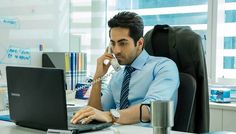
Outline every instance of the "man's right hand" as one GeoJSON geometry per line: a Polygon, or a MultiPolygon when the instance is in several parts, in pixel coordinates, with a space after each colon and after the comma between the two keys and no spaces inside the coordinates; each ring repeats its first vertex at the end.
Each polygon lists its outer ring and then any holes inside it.
{"type": "Polygon", "coordinates": [[[100,78],[104,76],[107,72],[111,64],[109,63],[111,62],[107,63],[109,64],[105,65],[104,62],[107,58],[108,60],[111,61],[112,57],[113,58],[112,54],[110,54],[107,52],[107,48],[106,51],[102,56],[100,56],[97,60],[97,65],[96,72],[94,78],[100,78]]]}

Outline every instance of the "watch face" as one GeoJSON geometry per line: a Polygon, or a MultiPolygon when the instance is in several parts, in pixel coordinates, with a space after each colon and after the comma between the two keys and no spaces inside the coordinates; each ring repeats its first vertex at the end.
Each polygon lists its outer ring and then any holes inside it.
{"type": "Polygon", "coordinates": [[[120,118],[120,112],[119,114],[118,110],[114,109],[111,109],[111,112],[112,116],[116,118],[120,118]]]}

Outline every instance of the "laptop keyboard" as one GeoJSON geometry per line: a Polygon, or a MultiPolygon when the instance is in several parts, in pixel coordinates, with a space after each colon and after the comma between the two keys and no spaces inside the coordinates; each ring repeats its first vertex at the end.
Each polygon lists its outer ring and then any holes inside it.
{"type": "Polygon", "coordinates": [[[89,131],[100,130],[111,126],[113,124],[111,123],[106,123],[95,121],[93,121],[88,124],[74,124],[70,123],[70,120],[72,116],[68,118],[68,128],[74,130],[78,130],[80,132],[85,132],[89,131]]]}
{"type": "Polygon", "coordinates": [[[76,124],[72,124],[70,121],[74,113],[74,111],[76,111],[79,109],[75,110],[74,110],[70,108],[71,109],[67,109],[68,113],[67,111],[68,115],[68,128],[71,129],[75,129],[80,131],[78,132],[82,132],[91,131],[103,129],[111,126],[113,124],[111,123],[106,123],[97,121],[93,121],[88,124],[79,124],[81,123],[76,124]]]}
{"type": "Polygon", "coordinates": [[[104,123],[101,122],[93,121],[88,124],[79,124],[81,123],[77,124],[73,124],[69,122],[68,125],[69,128],[83,129],[95,127],[104,123]]]}

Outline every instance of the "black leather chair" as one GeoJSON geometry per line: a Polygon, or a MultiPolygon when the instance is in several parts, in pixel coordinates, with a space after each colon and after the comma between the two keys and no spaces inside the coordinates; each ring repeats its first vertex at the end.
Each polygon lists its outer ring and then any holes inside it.
{"type": "Polygon", "coordinates": [[[207,73],[206,68],[205,55],[203,49],[201,37],[190,29],[190,27],[171,27],[167,25],[156,25],[153,29],[149,30],[144,37],[144,47],[147,52],[151,55],[156,56],[162,56],[167,57],[173,60],[176,64],[180,73],[180,84],[178,102],[177,106],[177,110],[175,114],[175,124],[172,130],[176,130],[195,133],[204,133],[209,132],[209,107],[208,86],[207,73]],[[182,77],[182,72],[189,75],[193,78],[188,78],[184,75],[182,77]],[[193,91],[195,86],[196,90],[197,91],[193,91]]]}
{"type": "Polygon", "coordinates": [[[176,113],[175,113],[173,130],[185,132],[189,132],[190,122],[192,114],[194,102],[195,95],[196,93],[196,81],[191,75],[184,73],[180,73],[180,86],[178,90],[178,101],[176,109],[176,113]]]}

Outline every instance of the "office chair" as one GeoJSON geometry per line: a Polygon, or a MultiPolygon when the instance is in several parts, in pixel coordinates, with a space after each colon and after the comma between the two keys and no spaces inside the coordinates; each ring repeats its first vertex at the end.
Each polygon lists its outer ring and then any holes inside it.
{"type": "MultiPolygon", "coordinates": [[[[181,73],[185,73],[192,76],[196,83],[196,88],[195,95],[193,95],[193,99],[194,99],[191,113],[187,108],[185,112],[190,112],[190,118],[189,123],[182,124],[180,123],[182,127],[178,126],[178,131],[185,131],[195,133],[200,133],[209,132],[209,107],[208,86],[207,75],[205,57],[202,44],[201,37],[190,29],[190,27],[183,26],[175,27],[171,27],[167,25],[156,25],[153,29],[149,30],[144,37],[144,48],[150,55],[157,56],[162,56],[167,57],[173,60],[176,64],[180,73],[180,79],[182,79],[181,73]],[[183,129],[188,128],[189,129],[183,129]]],[[[187,88],[188,87],[195,87],[184,83],[180,83],[180,93],[182,93],[182,90],[189,90],[191,89],[181,89],[183,85],[187,88]]],[[[182,114],[179,114],[177,109],[175,116],[182,116],[182,114]]],[[[176,120],[181,117],[176,117],[175,125],[180,124],[176,120]]],[[[181,98],[179,97],[178,103],[183,103],[181,98]]],[[[193,102],[186,102],[190,105],[193,102]]],[[[177,129],[177,126],[174,126],[173,129],[177,129]]],[[[185,92],[191,92],[187,91],[185,92]]]]}
{"type": "Polygon", "coordinates": [[[172,129],[177,131],[188,132],[189,130],[190,122],[192,114],[193,109],[194,101],[196,90],[196,81],[191,75],[184,73],[180,73],[180,85],[178,91],[178,100],[175,117],[174,118],[174,125],[172,129]]]}

